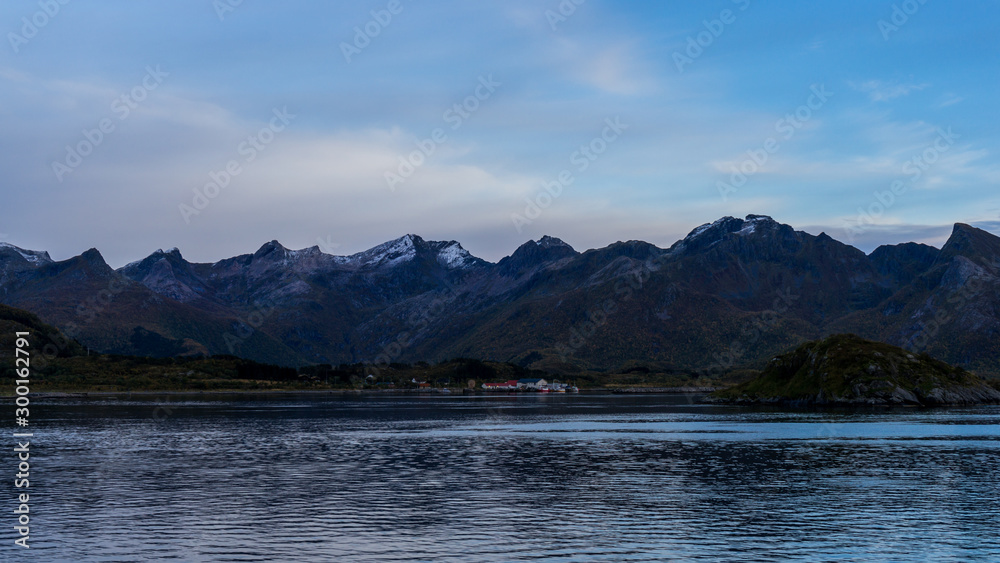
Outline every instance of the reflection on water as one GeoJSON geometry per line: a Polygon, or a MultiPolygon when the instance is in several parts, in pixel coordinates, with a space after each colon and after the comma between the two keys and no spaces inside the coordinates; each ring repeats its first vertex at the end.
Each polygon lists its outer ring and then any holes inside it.
{"type": "Polygon", "coordinates": [[[355,397],[323,396],[169,398],[169,415],[157,422],[151,415],[157,403],[134,400],[51,401],[39,405],[32,454],[32,548],[25,561],[120,561],[172,559],[182,561],[692,561],[833,561],[1000,561],[1000,409],[830,411],[818,413],[696,405],[684,396],[355,397]]]}

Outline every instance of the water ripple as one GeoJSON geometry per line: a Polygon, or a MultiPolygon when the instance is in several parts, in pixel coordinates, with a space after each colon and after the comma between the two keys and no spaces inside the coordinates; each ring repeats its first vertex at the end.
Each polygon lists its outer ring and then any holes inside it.
{"type": "Polygon", "coordinates": [[[407,397],[369,399],[311,398],[179,400],[171,402],[172,416],[156,423],[149,414],[156,405],[139,401],[62,401],[41,406],[51,417],[39,423],[32,453],[32,550],[27,560],[70,561],[1000,561],[1000,433],[996,408],[937,411],[855,411],[815,413],[705,407],[672,397],[573,397],[562,398],[434,399],[407,397]]]}

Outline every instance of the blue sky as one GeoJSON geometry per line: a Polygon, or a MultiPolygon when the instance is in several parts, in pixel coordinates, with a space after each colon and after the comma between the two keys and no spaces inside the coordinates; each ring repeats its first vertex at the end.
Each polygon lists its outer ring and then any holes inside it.
{"type": "Polygon", "coordinates": [[[64,259],[96,246],[114,267],[174,245],[190,260],[211,261],[253,250],[273,238],[294,249],[318,244],[329,253],[350,254],[411,232],[433,240],[457,240],[477,256],[496,261],[527,240],[553,234],[581,250],[636,238],[667,247],[695,227],[726,215],[764,214],[817,235],[820,231],[869,251],[880,244],[916,240],[940,246],[955,222],[967,222],[1000,234],[997,39],[1000,5],[986,1],[924,1],[761,2],[750,0],[695,2],[510,1],[498,2],[277,2],[218,0],[156,2],[35,0],[0,3],[0,116],[6,129],[0,139],[0,239],[64,259]]]}

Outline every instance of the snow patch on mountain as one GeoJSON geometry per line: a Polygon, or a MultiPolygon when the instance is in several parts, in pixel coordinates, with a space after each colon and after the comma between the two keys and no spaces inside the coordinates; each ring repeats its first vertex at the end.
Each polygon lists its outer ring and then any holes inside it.
{"type": "Polygon", "coordinates": [[[731,232],[742,235],[747,235],[755,233],[759,227],[776,222],[771,217],[764,215],[757,215],[751,214],[746,216],[745,220],[741,220],[730,216],[723,217],[711,223],[707,223],[700,226],[691,231],[682,242],[691,242],[700,237],[709,231],[718,231],[728,223],[728,229],[718,233],[719,238],[731,232]]]}
{"type": "Polygon", "coordinates": [[[571,246],[560,239],[550,236],[546,235],[537,241],[536,240],[536,245],[542,248],[546,248],[563,247],[571,249],[573,248],[571,246]]]}
{"type": "Polygon", "coordinates": [[[728,235],[749,236],[779,227],[777,223],[770,216],[749,214],[744,220],[730,216],[723,217],[711,223],[704,224],[694,229],[683,239],[674,244],[669,251],[673,255],[678,255],[692,250],[703,251],[725,240],[728,235]]]}
{"type": "Polygon", "coordinates": [[[696,228],[684,238],[685,241],[691,241],[697,238],[713,227],[717,227],[728,221],[735,219],[730,216],[726,216],[717,220],[712,223],[706,223],[696,228]]]}
{"type": "Polygon", "coordinates": [[[746,216],[744,226],[736,233],[742,235],[754,234],[759,226],[764,227],[777,223],[769,216],[763,215],[755,215],[751,214],[746,216]]]}
{"type": "Polygon", "coordinates": [[[178,248],[173,247],[165,251],[162,249],[158,249],[149,256],[143,259],[131,262],[118,269],[119,272],[133,269],[147,260],[154,258],[158,260],[163,260],[166,255],[171,254],[176,254],[180,259],[182,257],[178,248]]]}
{"type": "Polygon", "coordinates": [[[468,268],[479,260],[473,256],[456,241],[442,242],[426,241],[415,235],[409,234],[394,240],[384,243],[365,251],[348,256],[331,256],[332,261],[336,264],[351,268],[394,267],[415,260],[419,253],[432,256],[438,263],[447,268],[452,269],[468,268]]]}
{"type": "Polygon", "coordinates": [[[49,255],[46,251],[36,251],[23,249],[8,243],[4,243],[0,242],[0,248],[8,248],[13,250],[19,254],[22,258],[35,265],[51,263],[52,261],[49,255]]]}
{"type": "Polygon", "coordinates": [[[467,262],[473,259],[470,253],[462,247],[459,243],[453,241],[438,252],[437,261],[448,268],[460,268],[465,266],[467,262]]]}
{"type": "Polygon", "coordinates": [[[321,254],[321,251],[316,246],[298,250],[286,250],[286,258],[289,260],[297,260],[306,257],[314,255],[321,254]]]}
{"type": "Polygon", "coordinates": [[[357,267],[380,266],[394,266],[414,259],[416,255],[416,237],[409,234],[394,240],[384,243],[362,252],[347,257],[335,257],[338,263],[357,267]]]}

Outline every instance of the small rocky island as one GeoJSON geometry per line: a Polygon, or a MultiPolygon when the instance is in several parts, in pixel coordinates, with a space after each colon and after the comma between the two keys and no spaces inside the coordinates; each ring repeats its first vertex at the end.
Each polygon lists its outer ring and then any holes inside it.
{"type": "Polygon", "coordinates": [[[924,354],[915,354],[895,346],[866,340],[849,333],[803,344],[791,352],[773,358],[759,375],[751,381],[711,394],[707,400],[711,402],[749,404],[854,405],[907,405],[934,406],[1000,403],[1000,391],[975,374],[934,359],[924,354]]]}

